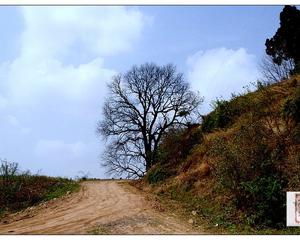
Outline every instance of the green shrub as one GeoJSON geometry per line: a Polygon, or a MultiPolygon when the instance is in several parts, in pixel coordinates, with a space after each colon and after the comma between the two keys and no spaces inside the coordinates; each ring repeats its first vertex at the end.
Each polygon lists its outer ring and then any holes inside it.
{"type": "Polygon", "coordinates": [[[248,219],[251,219],[254,224],[258,224],[261,223],[267,226],[284,227],[285,219],[285,194],[283,186],[286,186],[286,181],[283,179],[276,176],[261,176],[249,181],[244,181],[240,183],[240,191],[242,191],[245,203],[243,204],[247,209],[248,213],[252,211],[249,215],[248,219]]]}
{"type": "Polygon", "coordinates": [[[261,122],[257,122],[243,127],[232,138],[228,140],[220,138],[215,140],[213,147],[211,150],[211,154],[219,158],[218,164],[215,166],[216,176],[221,186],[230,191],[234,200],[236,207],[245,211],[247,215],[248,220],[254,224],[262,224],[270,226],[283,226],[285,214],[285,194],[284,190],[287,185],[286,179],[281,171],[278,167],[283,163],[286,155],[285,150],[285,146],[279,142],[274,141],[272,144],[268,141],[273,138],[261,122]]]}
{"type": "Polygon", "coordinates": [[[202,116],[202,122],[201,127],[202,131],[206,133],[210,132],[214,129],[216,128],[216,120],[215,115],[213,112],[205,116],[202,116]]]}
{"type": "Polygon", "coordinates": [[[157,162],[171,166],[179,166],[179,163],[183,161],[188,155],[190,153],[194,146],[201,143],[203,139],[203,135],[198,125],[191,125],[190,127],[183,129],[173,129],[166,134],[162,140],[159,146],[158,151],[158,158],[157,162]]]}
{"type": "Polygon", "coordinates": [[[296,124],[300,123],[300,88],[298,88],[293,95],[287,98],[284,103],[282,109],[282,113],[285,118],[289,118],[293,120],[296,124]]]}
{"type": "Polygon", "coordinates": [[[157,183],[164,180],[170,176],[170,174],[164,170],[163,171],[163,167],[159,166],[155,166],[153,169],[148,172],[147,177],[148,183],[153,184],[157,183]]]}
{"type": "Polygon", "coordinates": [[[216,120],[216,127],[221,128],[223,128],[227,126],[232,120],[232,118],[234,114],[232,110],[231,106],[229,102],[224,100],[218,100],[215,102],[216,120]]]}
{"type": "Polygon", "coordinates": [[[236,108],[235,105],[228,101],[222,100],[216,100],[213,104],[214,109],[211,113],[207,115],[202,117],[202,127],[201,127],[203,132],[210,132],[215,129],[218,128],[223,128],[229,126],[233,121],[234,117],[236,117],[241,110],[241,109],[236,108]]]}

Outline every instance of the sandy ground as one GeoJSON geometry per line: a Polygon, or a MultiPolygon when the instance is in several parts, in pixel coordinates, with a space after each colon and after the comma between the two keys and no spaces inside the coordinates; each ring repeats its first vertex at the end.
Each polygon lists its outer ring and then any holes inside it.
{"type": "Polygon", "coordinates": [[[0,234],[185,234],[196,233],[192,225],[177,218],[174,214],[165,212],[162,207],[151,201],[132,187],[123,182],[117,181],[99,181],[89,182],[82,182],[81,190],[77,193],[70,194],[61,198],[50,201],[6,217],[0,221],[0,234]]]}

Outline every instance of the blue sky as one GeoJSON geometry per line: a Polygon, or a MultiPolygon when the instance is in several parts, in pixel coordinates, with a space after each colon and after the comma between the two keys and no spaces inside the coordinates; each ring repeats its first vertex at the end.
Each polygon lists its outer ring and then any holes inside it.
{"type": "Polygon", "coordinates": [[[209,111],[210,101],[218,97],[228,98],[232,92],[242,92],[244,86],[259,79],[258,64],[264,53],[266,38],[272,37],[279,25],[279,16],[282,6],[247,6],[243,7],[233,6],[185,6],[101,7],[9,7],[0,6],[0,13],[0,137],[0,158],[20,163],[22,168],[48,175],[74,177],[81,171],[90,173],[90,177],[104,177],[105,170],[100,167],[100,155],[105,143],[96,134],[96,123],[101,117],[101,107],[106,95],[106,83],[117,73],[126,71],[134,64],[141,64],[148,61],[159,64],[174,63],[190,83],[192,88],[204,96],[203,113],[209,111]]]}

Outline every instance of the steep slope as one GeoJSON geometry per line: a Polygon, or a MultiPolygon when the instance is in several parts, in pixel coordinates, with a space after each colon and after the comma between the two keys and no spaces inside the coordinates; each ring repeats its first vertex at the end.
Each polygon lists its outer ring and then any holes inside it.
{"type": "Polygon", "coordinates": [[[219,231],[245,233],[258,232],[263,233],[294,232],[298,229],[285,229],[285,191],[299,191],[300,181],[299,171],[300,166],[300,76],[298,75],[279,83],[266,86],[262,84],[257,84],[257,90],[243,95],[235,96],[229,101],[217,101],[214,106],[214,111],[203,117],[202,125],[193,125],[186,129],[174,129],[168,133],[160,146],[160,156],[159,163],[150,170],[144,179],[136,183],[138,187],[153,192],[165,199],[171,199],[177,201],[185,207],[188,213],[193,212],[192,218],[206,219],[208,226],[218,226],[219,231]]]}

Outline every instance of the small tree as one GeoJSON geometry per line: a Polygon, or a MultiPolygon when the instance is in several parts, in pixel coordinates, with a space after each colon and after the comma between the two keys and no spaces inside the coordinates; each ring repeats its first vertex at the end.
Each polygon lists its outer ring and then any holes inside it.
{"type": "Polygon", "coordinates": [[[107,148],[104,153],[104,161],[103,165],[108,168],[108,173],[120,176],[127,173],[127,178],[142,177],[146,171],[150,169],[157,160],[158,145],[165,132],[171,127],[187,124],[192,121],[202,100],[197,93],[191,91],[188,84],[185,82],[181,73],[177,73],[174,65],[157,66],[157,65],[147,63],[138,67],[135,66],[125,74],[121,74],[114,77],[112,83],[108,84],[109,96],[105,102],[103,110],[104,120],[100,121],[98,127],[98,132],[108,140],[107,148]]]}
{"type": "Polygon", "coordinates": [[[0,208],[1,208],[3,204],[5,205],[9,204],[12,199],[14,195],[14,193],[18,191],[17,189],[18,185],[13,181],[14,177],[18,174],[19,168],[19,167],[18,163],[14,162],[9,162],[5,160],[0,159],[0,208]]]}
{"type": "Polygon", "coordinates": [[[295,65],[293,59],[289,58],[288,60],[283,60],[280,65],[275,63],[270,55],[265,55],[262,60],[259,66],[262,74],[263,80],[266,83],[276,83],[288,78],[293,71],[295,67],[295,65]]]}
{"type": "Polygon", "coordinates": [[[12,162],[12,163],[5,160],[0,159],[0,177],[4,180],[6,180],[11,177],[16,175],[18,173],[19,167],[18,163],[14,162],[12,162]]]}
{"type": "Polygon", "coordinates": [[[275,64],[281,65],[283,61],[286,61],[292,58],[295,64],[295,71],[299,73],[300,55],[300,11],[294,6],[285,6],[280,15],[280,26],[275,35],[271,39],[267,39],[265,44],[266,46],[266,53],[271,56],[275,64]]]}

